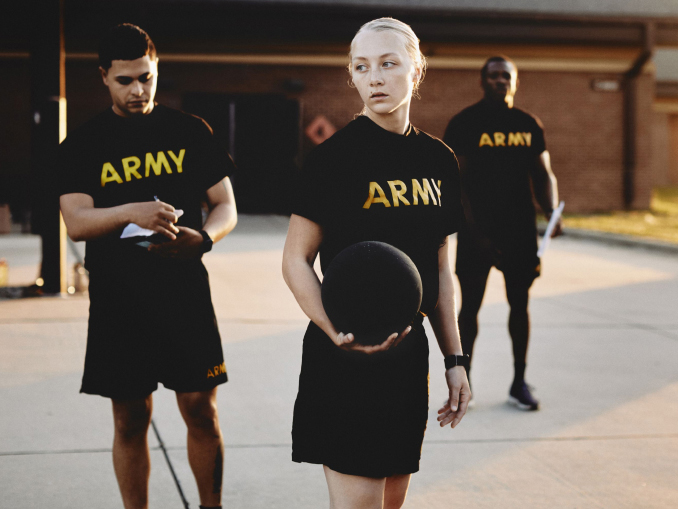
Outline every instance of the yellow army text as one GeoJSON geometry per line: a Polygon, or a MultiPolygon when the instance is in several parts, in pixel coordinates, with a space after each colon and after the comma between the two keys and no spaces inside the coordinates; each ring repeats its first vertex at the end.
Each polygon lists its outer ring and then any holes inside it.
{"type": "Polygon", "coordinates": [[[487,133],[483,133],[480,138],[479,147],[488,146],[492,147],[507,146],[524,146],[531,147],[532,132],[509,132],[508,136],[501,132],[494,132],[492,137],[487,133]]]}
{"type": "Polygon", "coordinates": [[[432,179],[423,178],[420,183],[418,179],[411,179],[411,190],[408,190],[407,185],[401,180],[386,181],[390,190],[392,199],[390,202],[383,189],[377,182],[370,182],[369,185],[368,197],[363,206],[364,209],[368,209],[374,204],[381,203],[385,208],[394,207],[398,207],[402,204],[406,206],[432,203],[434,205],[441,206],[441,181],[436,182],[432,179]]]}
{"type": "MultiPolygon", "coordinates": [[[[135,156],[123,158],[121,162],[124,176],[126,182],[131,181],[133,176],[136,180],[145,177],[149,177],[152,169],[153,175],[160,176],[163,170],[168,174],[173,173],[166,155],[163,151],[159,151],[155,157],[151,152],[145,154],[145,169],[143,176],[139,171],[141,164],[141,159],[135,156]]],[[[124,183],[120,174],[110,162],[103,163],[101,174],[101,186],[104,187],[108,182],[124,183]]],[[[183,169],[182,166],[186,150],[182,148],[177,156],[173,151],[167,151],[170,157],[175,164],[175,169],[177,173],[182,173],[183,169]]]]}
{"type": "Polygon", "coordinates": [[[207,370],[207,378],[214,377],[215,377],[221,374],[226,374],[225,362],[221,364],[208,369],[207,370]]]}

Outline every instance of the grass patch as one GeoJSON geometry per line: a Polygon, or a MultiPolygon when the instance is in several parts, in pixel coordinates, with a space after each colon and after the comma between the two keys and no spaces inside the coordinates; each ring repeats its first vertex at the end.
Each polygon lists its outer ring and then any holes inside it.
{"type": "Polygon", "coordinates": [[[649,210],[635,211],[614,211],[602,214],[580,215],[564,215],[564,227],[578,228],[637,236],[670,242],[678,244],[678,187],[654,189],[649,210]]]}

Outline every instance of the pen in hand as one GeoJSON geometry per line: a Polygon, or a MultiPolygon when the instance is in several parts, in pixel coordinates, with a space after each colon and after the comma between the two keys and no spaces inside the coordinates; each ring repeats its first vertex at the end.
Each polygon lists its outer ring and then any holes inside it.
{"type": "MultiPolygon", "coordinates": [[[[177,220],[183,213],[183,211],[179,210],[175,210],[175,214],[177,215],[177,220]]],[[[158,202],[160,201],[157,195],[154,195],[154,201],[158,202]]],[[[168,223],[173,223],[169,220],[165,219],[168,223]]]]}

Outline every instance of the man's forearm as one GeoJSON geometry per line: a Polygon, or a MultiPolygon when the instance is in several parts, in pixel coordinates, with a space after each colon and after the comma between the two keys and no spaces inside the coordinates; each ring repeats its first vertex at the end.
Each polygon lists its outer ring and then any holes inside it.
{"type": "Polygon", "coordinates": [[[173,206],[159,201],[130,203],[108,208],[94,208],[92,196],[80,193],[61,195],[60,202],[62,212],[70,237],[76,241],[93,239],[104,236],[124,227],[130,223],[135,223],[142,227],[165,235],[173,240],[178,232],[174,224],[178,220],[173,206]]]}
{"type": "Polygon", "coordinates": [[[129,210],[128,204],[118,206],[109,208],[75,208],[63,213],[69,237],[75,241],[91,240],[104,236],[124,227],[130,223],[129,210]]]}
{"type": "Polygon", "coordinates": [[[557,192],[557,188],[552,181],[552,180],[548,175],[543,177],[540,182],[533,180],[533,186],[535,194],[535,197],[545,215],[550,216],[553,211],[557,206],[558,202],[557,192]]]}
{"type": "Polygon", "coordinates": [[[545,151],[539,156],[535,170],[532,174],[533,187],[536,199],[545,215],[550,216],[553,211],[557,206],[559,201],[558,196],[557,180],[551,169],[549,151],[545,151]]]}

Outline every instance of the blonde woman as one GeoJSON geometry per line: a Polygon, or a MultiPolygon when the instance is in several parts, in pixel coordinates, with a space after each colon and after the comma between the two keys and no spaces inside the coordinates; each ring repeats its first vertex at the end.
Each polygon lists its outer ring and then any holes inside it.
{"type": "Polygon", "coordinates": [[[465,413],[470,396],[456,319],[452,273],[449,265],[447,236],[457,231],[462,215],[458,166],[453,152],[441,141],[413,127],[409,121],[410,102],[424,76],[425,62],[416,36],[409,26],[392,18],[380,18],[362,26],[352,41],[349,55],[351,80],[366,106],[358,117],[307,156],[298,189],[283,256],[283,275],[303,311],[311,320],[304,338],[302,366],[293,422],[293,461],[324,464],[331,509],[400,509],[405,499],[411,474],[417,471],[428,414],[428,341],[423,328],[424,315],[429,319],[445,359],[449,399],[438,412],[440,425],[456,427],[465,413]],[[424,283],[421,313],[405,331],[395,332],[376,347],[357,344],[351,332],[336,330],[324,311],[320,295],[320,283],[312,267],[318,253],[323,271],[341,250],[353,244],[366,240],[386,242],[404,251],[415,262],[424,283]]]}

